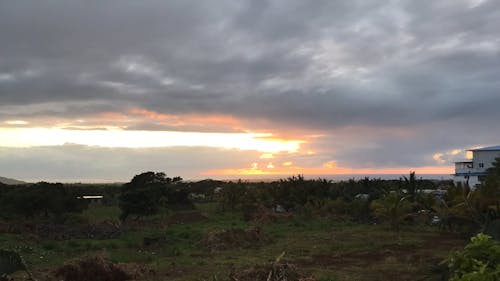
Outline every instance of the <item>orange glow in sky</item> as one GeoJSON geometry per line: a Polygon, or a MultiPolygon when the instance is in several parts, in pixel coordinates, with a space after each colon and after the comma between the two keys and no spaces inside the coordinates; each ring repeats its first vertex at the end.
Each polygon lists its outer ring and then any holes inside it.
{"type": "Polygon", "coordinates": [[[229,149],[252,150],[268,153],[279,152],[297,152],[300,148],[300,144],[304,142],[300,140],[287,140],[272,138],[270,134],[248,133],[211,133],[189,132],[161,131],[137,131],[113,129],[103,130],[76,130],[45,128],[0,128],[0,134],[3,136],[0,139],[0,146],[5,147],[23,147],[46,146],[54,146],[63,145],[67,143],[92,146],[107,147],[139,148],[156,147],[189,146],[198,146],[213,147],[229,149]]]}
{"type": "Polygon", "coordinates": [[[223,176],[234,175],[291,175],[295,174],[316,175],[342,175],[346,174],[350,175],[391,174],[406,174],[410,171],[414,171],[418,174],[452,174],[454,168],[446,166],[405,167],[383,168],[379,169],[373,168],[355,168],[339,167],[332,161],[331,161],[318,168],[304,167],[293,165],[292,162],[285,162],[280,166],[259,165],[258,163],[253,163],[247,168],[233,169],[213,170],[202,172],[203,175],[223,176]]]}
{"type": "Polygon", "coordinates": [[[229,116],[217,115],[207,115],[189,114],[177,115],[165,114],[138,108],[134,108],[129,111],[130,114],[135,117],[140,117],[146,119],[158,121],[162,123],[174,126],[185,126],[197,124],[198,125],[205,125],[209,124],[213,125],[226,126],[233,128],[237,128],[241,126],[239,121],[233,117],[229,116]]]}
{"type": "Polygon", "coordinates": [[[66,144],[74,144],[99,147],[122,148],[192,147],[207,147],[237,150],[254,151],[258,153],[253,161],[245,167],[228,167],[224,169],[211,170],[209,168],[199,173],[205,176],[284,175],[298,174],[313,175],[368,174],[406,174],[410,171],[415,171],[420,174],[453,174],[453,166],[447,164],[444,155],[458,155],[462,151],[457,149],[432,155],[437,166],[413,167],[365,168],[340,167],[334,160],[322,163],[308,164],[301,159],[324,158],[324,153],[314,147],[314,141],[325,136],[318,133],[276,130],[260,132],[247,128],[245,122],[232,116],[185,114],[180,115],[160,113],[139,108],[132,108],[125,113],[109,112],[74,120],[49,120],[42,124],[40,120],[23,120],[19,119],[3,121],[4,127],[0,127],[0,147],[19,147],[60,146],[66,144]],[[132,128],[141,128],[140,124],[151,124],[157,126],[158,130],[137,130],[132,128]],[[287,158],[287,155],[299,156],[287,158]]]}

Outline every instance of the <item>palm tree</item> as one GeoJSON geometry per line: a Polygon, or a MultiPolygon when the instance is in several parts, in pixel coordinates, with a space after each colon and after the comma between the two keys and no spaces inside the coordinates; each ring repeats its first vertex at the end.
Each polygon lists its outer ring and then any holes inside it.
{"type": "Polygon", "coordinates": [[[419,183],[417,179],[416,180],[415,172],[414,171],[410,172],[409,177],[403,176],[404,180],[404,186],[406,190],[407,197],[411,202],[415,202],[419,187],[419,183]]]}
{"type": "Polygon", "coordinates": [[[412,203],[407,200],[407,197],[403,196],[400,191],[392,191],[387,194],[383,197],[379,199],[372,201],[371,207],[377,217],[389,221],[392,229],[398,232],[401,224],[405,217],[412,208],[412,203]]]}

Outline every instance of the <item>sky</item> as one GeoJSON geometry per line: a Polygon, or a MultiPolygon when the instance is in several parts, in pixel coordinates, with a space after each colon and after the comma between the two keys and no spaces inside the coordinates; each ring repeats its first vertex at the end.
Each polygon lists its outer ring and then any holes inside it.
{"type": "Polygon", "coordinates": [[[229,0],[207,1],[181,0],[110,0],[104,1],[0,0],[0,176],[29,180],[88,181],[126,181],[143,171],[160,171],[187,179],[218,178],[237,178],[302,174],[307,176],[349,174],[405,174],[412,170],[422,174],[449,174],[453,172],[453,161],[464,159],[466,149],[500,143],[500,0],[424,0],[420,1],[324,0],[229,0]]]}

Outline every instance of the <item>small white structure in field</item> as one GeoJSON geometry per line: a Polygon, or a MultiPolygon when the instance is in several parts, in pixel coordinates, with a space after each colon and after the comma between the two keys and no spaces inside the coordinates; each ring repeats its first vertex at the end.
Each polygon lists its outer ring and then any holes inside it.
{"type": "Polygon", "coordinates": [[[82,199],[86,200],[91,203],[102,203],[103,197],[102,195],[84,195],[76,198],[81,199],[82,199]]]}
{"type": "Polygon", "coordinates": [[[494,146],[475,149],[467,150],[472,152],[472,159],[465,161],[455,162],[455,169],[454,180],[455,184],[460,183],[464,185],[468,185],[472,188],[474,188],[484,180],[487,174],[487,169],[493,166],[493,162],[495,161],[495,158],[500,157],[500,145],[498,146],[494,146]]]}
{"type": "Polygon", "coordinates": [[[369,200],[369,196],[370,198],[369,194],[360,193],[360,194],[355,195],[355,197],[354,198],[358,200],[369,200]]]}

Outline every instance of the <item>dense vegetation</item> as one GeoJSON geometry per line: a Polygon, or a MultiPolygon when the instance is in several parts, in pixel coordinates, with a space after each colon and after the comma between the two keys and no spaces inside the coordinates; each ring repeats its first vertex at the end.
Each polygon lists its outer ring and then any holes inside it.
{"type": "MultiPolygon", "coordinates": [[[[256,276],[285,274],[291,280],[406,280],[446,278],[453,280],[484,280],[468,279],[469,273],[495,277],[498,272],[491,265],[496,262],[497,256],[483,254],[498,248],[495,241],[478,235],[464,250],[448,255],[451,249],[461,249],[468,238],[482,231],[498,239],[500,231],[498,212],[500,171],[498,163],[491,171],[482,187],[472,190],[466,186],[454,186],[451,181],[420,180],[413,172],[399,180],[362,179],[337,182],[321,179],[306,179],[300,175],[272,182],[228,182],[209,180],[187,183],[179,177],[169,177],[163,173],[147,172],[136,176],[125,185],[99,185],[39,183],[30,185],[0,186],[0,248],[9,253],[18,253],[41,280],[74,280],[64,274],[84,274],[84,266],[102,267],[101,275],[108,276],[107,269],[138,280],[259,280],[256,276]],[[82,195],[104,195],[99,203],[90,203],[82,195]],[[445,267],[435,267],[442,260],[445,267]],[[71,263],[61,267],[66,259],[71,263]]],[[[18,280],[29,278],[18,273],[18,280]]]]}
{"type": "Polygon", "coordinates": [[[0,215],[7,218],[15,218],[22,215],[26,218],[42,217],[47,218],[51,216],[58,217],[66,213],[77,212],[83,211],[87,206],[86,201],[78,199],[78,193],[70,188],[59,183],[54,184],[52,183],[41,182],[36,184],[27,186],[10,187],[4,186],[0,192],[0,215]]]}
{"type": "Polygon", "coordinates": [[[124,184],[121,190],[119,198],[119,205],[122,211],[120,218],[124,221],[129,215],[144,216],[148,216],[156,214],[163,208],[170,209],[174,209],[177,207],[191,207],[192,205],[188,197],[189,195],[188,190],[177,185],[182,179],[179,177],[169,178],[163,173],[147,172],[136,176],[128,183],[124,184]]]}
{"type": "Polygon", "coordinates": [[[450,281],[491,281],[500,280],[500,242],[492,240],[490,236],[481,233],[471,239],[471,243],[465,246],[463,250],[457,251],[451,254],[445,261],[449,268],[451,273],[450,281]]]}

